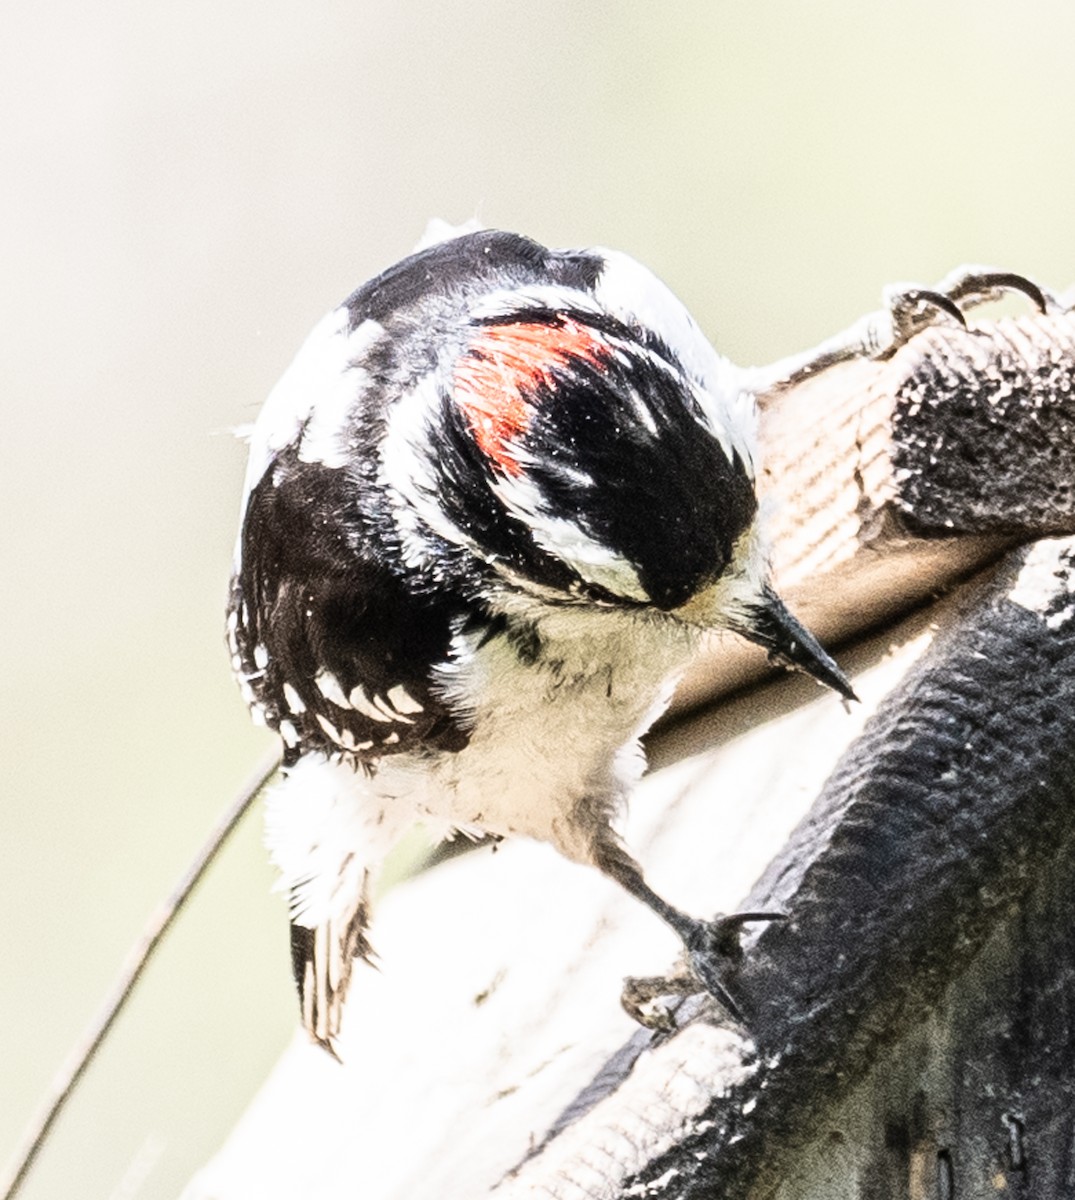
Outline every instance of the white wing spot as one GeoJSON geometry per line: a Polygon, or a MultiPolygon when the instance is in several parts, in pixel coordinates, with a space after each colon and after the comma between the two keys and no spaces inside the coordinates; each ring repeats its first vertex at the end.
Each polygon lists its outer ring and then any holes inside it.
{"type": "Polygon", "coordinates": [[[386,700],[380,696],[375,695],[372,699],[374,705],[384,714],[386,719],[390,721],[401,721],[407,724],[414,724],[413,718],[402,715],[389,706],[386,700]]]}
{"type": "Polygon", "coordinates": [[[415,700],[402,685],[396,685],[387,692],[387,699],[399,713],[418,713],[423,711],[423,706],[415,700]]]}
{"type": "Polygon", "coordinates": [[[360,684],[350,691],[349,702],[351,707],[373,720],[384,723],[390,722],[394,718],[377,709],[370,701],[360,684]]]}
{"type": "Polygon", "coordinates": [[[300,714],[306,711],[306,705],[300,696],[291,684],[285,683],[283,686],[283,692],[286,704],[291,712],[296,715],[300,714]]]}
{"type": "Polygon", "coordinates": [[[317,721],[327,736],[337,745],[343,745],[340,733],[333,724],[329,721],[322,714],[317,714],[317,721]]]}
{"type": "Polygon", "coordinates": [[[289,720],[280,720],[278,727],[278,731],[284,742],[289,748],[293,748],[298,745],[299,739],[298,733],[294,725],[289,720]]]}
{"type": "Polygon", "coordinates": [[[399,741],[399,734],[395,731],[391,731],[384,739],[384,744],[393,744],[399,741]]]}
{"type": "Polygon", "coordinates": [[[314,682],[318,689],[325,698],[338,707],[346,709],[353,707],[343,691],[340,682],[332,673],[323,671],[317,675],[314,682]]]}
{"type": "Polygon", "coordinates": [[[262,644],[258,644],[254,650],[254,663],[258,669],[264,670],[268,664],[269,658],[267,648],[262,644]]]}

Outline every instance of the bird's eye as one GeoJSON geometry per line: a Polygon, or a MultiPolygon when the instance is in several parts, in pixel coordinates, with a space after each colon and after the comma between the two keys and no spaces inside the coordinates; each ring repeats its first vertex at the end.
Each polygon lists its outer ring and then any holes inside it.
{"type": "Polygon", "coordinates": [[[636,598],[621,596],[600,585],[579,579],[571,584],[570,589],[573,595],[590,603],[603,607],[644,607],[647,602],[636,598]]]}

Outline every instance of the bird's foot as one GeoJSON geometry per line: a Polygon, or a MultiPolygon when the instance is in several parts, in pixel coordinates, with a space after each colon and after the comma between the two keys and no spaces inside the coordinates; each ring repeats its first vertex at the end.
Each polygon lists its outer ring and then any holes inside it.
{"type": "Polygon", "coordinates": [[[666,976],[625,977],[621,994],[621,1005],[629,1016],[640,1025],[659,1033],[672,1033],[677,1027],[675,1015],[679,1000],[698,991],[698,981],[685,967],[666,976]]]}
{"type": "Polygon", "coordinates": [[[861,359],[888,360],[917,334],[942,324],[950,328],[966,329],[965,311],[1014,291],[1026,296],[1042,314],[1066,313],[1072,307],[1061,297],[1022,275],[983,266],[963,266],[953,271],[932,288],[911,284],[894,284],[884,290],[884,309],[865,315],[847,329],[809,350],[764,367],[743,370],[744,387],[755,395],[778,394],[836,366],[861,359]]]}
{"type": "Polygon", "coordinates": [[[984,266],[963,265],[952,271],[937,285],[937,289],[952,301],[968,308],[998,300],[1008,293],[1015,292],[1027,296],[1041,313],[1066,312],[1070,307],[1055,293],[1037,282],[1017,273],[984,266]]]}
{"type": "Polygon", "coordinates": [[[695,978],[727,1011],[735,1020],[743,1021],[743,1014],[724,982],[724,977],[729,968],[734,969],[742,960],[743,952],[740,940],[744,925],[749,923],[785,920],[786,914],[771,912],[746,912],[717,917],[711,921],[696,921],[684,940],[689,968],[695,978]]]}
{"type": "Polygon", "coordinates": [[[965,310],[997,300],[1013,291],[1028,297],[1041,314],[1066,311],[1066,307],[1055,294],[1033,281],[1019,274],[981,266],[962,266],[952,272],[931,289],[912,285],[893,285],[884,292],[889,326],[879,338],[873,356],[880,359],[890,358],[896,351],[918,333],[940,322],[948,322],[966,328],[965,310]]]}
{"type": "Polygon", "coordinates": [[[698,993],[700,984],[734,1020],[743,1021],[742,1011],[726,985],[725,976],[742,961],[743,953],[740,939],[745,924],[785,920],[787,914],[771,912],[746,912],[721,916],[710,921],[682,918],[679,930],[685,944],[681,968],[667,976],[626,978],[620,1002],[627,1013],[642,1026],[662,1032],[670,1032],[676,1028],[674,1001],[698,993]]]}

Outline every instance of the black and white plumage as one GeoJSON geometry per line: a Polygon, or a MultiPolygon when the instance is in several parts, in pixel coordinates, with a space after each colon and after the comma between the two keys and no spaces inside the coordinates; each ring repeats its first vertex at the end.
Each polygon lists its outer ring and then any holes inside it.
{"type": "Polygon", "coordinates": [[[754,403],[669,290],[628,256],[604,250],[552,251],[516,234],[476,230],[429,245],[361,287],[317,326],[265,405],[253,430],[228,620],[233,667],[254,716],[281,734],[286,778],[269,799],[268,844],[291,900],[293,958],[305,1025],[315,1040],[332,1047],[355,955],[366,955],[370,887],[388,850],[417,819],[435,831],[530,836],[615,876],[678,930],[704,983],[721,995],[710,927],[673,909],[649,890],[610,824],[644,767],[638,740],[663,709],[703,630],[733,628],[849,696],[850,686],[818,644],[787,612],[771,590],[754,486],[754,403]]]}

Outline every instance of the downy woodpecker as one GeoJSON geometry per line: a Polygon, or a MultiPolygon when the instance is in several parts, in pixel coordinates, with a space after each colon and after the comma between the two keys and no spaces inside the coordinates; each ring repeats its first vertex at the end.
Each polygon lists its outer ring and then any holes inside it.
{"type": "Polygon", "coordinates": [[[791,615],[771,587],[755,488],[754,400],[667,288],[629,256],[602,249],[553,251],[514,233],[475,230],[428,245],[359,288],[316,327],[266,403],[253,428],[228,616],[232,664],[253,715],[281,735],[285,776],[268,801],[268,842],[290,900],[293,960],[305,1027],[332,1050],[355,957],[367,956],[370,892],[386,853],[417,820],[435,833],[535,837],[615,878],[677,930],[700,982],[736,1011],[721,982],[718,946],[729,927],[688,917],[651,892],[612,824],[644,767],[639,739],[667,705],[675,681],[706,630],[731,629],[849,698],[851,686],[819,644],[791,615]]]}

